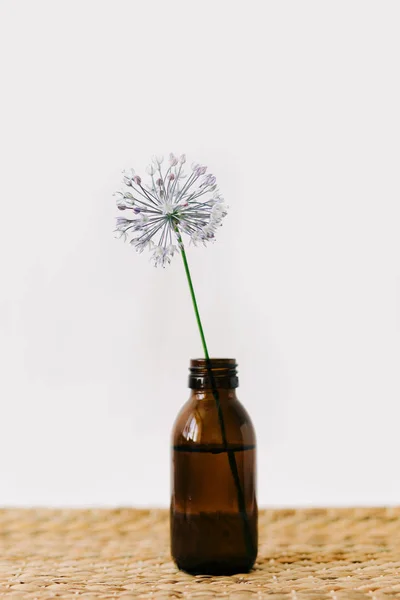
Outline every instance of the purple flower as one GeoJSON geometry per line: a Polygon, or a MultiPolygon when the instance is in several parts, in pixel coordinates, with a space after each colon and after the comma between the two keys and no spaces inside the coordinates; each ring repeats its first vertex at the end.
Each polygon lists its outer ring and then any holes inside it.
{"type": "Polygon", "coordinates": [[[176,166],[178,163],[178,158],[172,153],[171,152],[169,159],[169,160],[171,167],[176,166]]]}
{"type": "Polygon", "coordinates": [[[139,252],[147,249],[151,252],[154,265],[167,266],[175,252],[179,252],[183,246],[181,235],[186,234],[194,244],[203,243],[214,240],[217,231],[227,213],[226,206],[216,187],[216,179],[214,175],[206,173],[207,167],[192,162],[192,172],[185,173],[183,167],[187,157],[183,154],[178,158],[173,152],[169,156],[169,163],[163,172],[161,167],[163,160],[162,156],[155,157],[147,170],[150,179],[142,185],[142,179],[132,169],[124,171],[123,178],[124,184],[129,188],[115,194],[118,209],[122,211],[131,210],[132,218],[118,218],[116,229],[119,236],[129,240],[131,245],[139,252]],[[156,181],[154,177],[155,171],[159,175],[156,181]]]}
{"type": "Polygon", "coordinates": [[[205,174],[207,167],[205,166],[199,166],[196,170],[196,174],[197,176],[201,176],[201,175],[205,174]]]}

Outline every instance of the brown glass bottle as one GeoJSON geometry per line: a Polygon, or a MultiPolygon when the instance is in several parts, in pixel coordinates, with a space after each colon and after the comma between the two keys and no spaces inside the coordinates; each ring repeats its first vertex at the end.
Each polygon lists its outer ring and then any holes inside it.
{"type": "Polygon", "coordinates": [[[190,362],[189,386],[192,390],[191,396],[178,415],[173,429],[172,440],[172,492],[170,522],[171,526],[171,551],[173,559],[179,568],[193,574],[229,574],[249,571],[255,562],[258,544],[256,486],[256,443],[254,430],[249,416],[236,397],[237,380],[235,359],[197,359],[190,362]]]}

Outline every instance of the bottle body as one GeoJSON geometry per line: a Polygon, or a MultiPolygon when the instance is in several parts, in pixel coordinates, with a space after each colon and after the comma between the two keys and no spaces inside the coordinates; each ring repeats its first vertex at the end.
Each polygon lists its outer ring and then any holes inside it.
{"type": "Polygon", "coordinates": [[[212,376],[212,382],[204,376],[204,386],[192,390],[191,397],[179,414],[174,425],[172,441],[171,551],[172,555],[178,567],[190,573],[227,574],[247,571],[252,568],[257,554],[256,448],[255,433],[249,416],[237,398],[235,388],[231,386],[231,380],[212,376]]]}

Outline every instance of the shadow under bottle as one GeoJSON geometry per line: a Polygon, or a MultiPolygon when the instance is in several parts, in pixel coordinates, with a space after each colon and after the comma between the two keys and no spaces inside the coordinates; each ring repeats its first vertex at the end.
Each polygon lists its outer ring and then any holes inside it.
{"type": "Polygon", "coordinates": [[[238,381],[236,374],[236,363],[234,359],[198,359],[191,361],[189,383],[192,390],[191,397],[179,413],[173,428],[171,521],[171,553],[179,568],[193,574],[229,574],[249,571],[255,563],[257,548],[256,453],[255,433],[249,415],[237,399],[236,392],[238,381]]]}

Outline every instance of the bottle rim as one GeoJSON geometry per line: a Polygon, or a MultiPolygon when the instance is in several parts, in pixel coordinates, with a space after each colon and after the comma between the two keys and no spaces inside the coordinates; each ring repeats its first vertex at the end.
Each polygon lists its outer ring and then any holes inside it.
{"type": "Polygon", "coordinates": [[[209,358],[211,359],[200,358],[200,359],[190,359],[189,376],[189,387],[192,389],[208,389],[219,388],[232,389],[238,387],[237,366],[236,359],[230,358],[209,358]]]}

